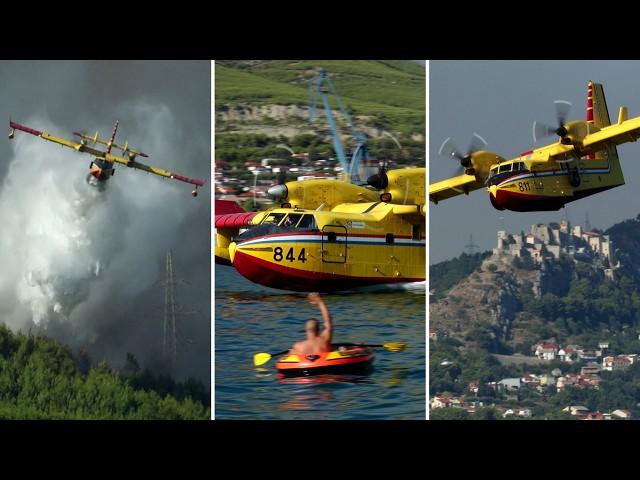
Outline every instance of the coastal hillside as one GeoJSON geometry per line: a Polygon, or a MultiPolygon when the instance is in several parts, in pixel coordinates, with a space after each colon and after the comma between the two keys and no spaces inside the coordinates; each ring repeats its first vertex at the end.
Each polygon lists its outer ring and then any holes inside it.
{"type": "MultiPolygon", "coordinates": [[[[409,61],[304,61],[300,60],[246,61],[229,60],[216,62],[215,94],[216,138],[216,160],[242,171],[245,162],[258,161],[265,158],[280,159],[290,162],[292,153],[304,153],[318,159],[330,160],[334,155],[331,133],[320,101],[318,102],[314,123],[309,122],[310,100],[308,82],[322,67],[329,72],[344,105],[358,128],[368,136],[368,146],[371,158],[388,161],[394,164],[423,166],[425,161],[425,67],[409,61]]],[[[348,154],[351,132],[332,94],[328,98],[342,138],[348,154]]]]}
{"type": "Polygon", "coordinates": [[[640,280],[637,241],[640,236],[640,219],[624,221],[604,231],[557,223],[532,225],[530,231],[511,234],[504,231],[497,232],[496,247],[491,251],[471,256],[466,254],[431,266],[430,327],[432,418],[569,418],[580,419],[627,418],[640,415],[640,344],[640,280]],[[583,410],[563,409],[576,404],[583,410]]]}

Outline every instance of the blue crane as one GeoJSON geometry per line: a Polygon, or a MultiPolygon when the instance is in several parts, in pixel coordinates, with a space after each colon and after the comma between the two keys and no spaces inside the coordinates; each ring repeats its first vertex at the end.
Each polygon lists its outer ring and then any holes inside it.
{"type": "Polygon", "coordinates": [[[337,92],[335,85],[325,70],[321,70],[309,83],[310,102],[309,121],[313,122],[315,114],[318,97],[322,98],[325,114],[330,127],[333,139],[333,145],[341,167],[344,173],[344,178],[348,181],[359,182],[358,169],[361,160],[368,158],[367,140],[367,136],[356,128],[341,99],[337,92]],[[346,157],[340,138],[336,123],[334,119],[328,97],[331,91],[342,114],[346,120],[351,130],[353,144],[351,161],[348,164],[346,157]]]}

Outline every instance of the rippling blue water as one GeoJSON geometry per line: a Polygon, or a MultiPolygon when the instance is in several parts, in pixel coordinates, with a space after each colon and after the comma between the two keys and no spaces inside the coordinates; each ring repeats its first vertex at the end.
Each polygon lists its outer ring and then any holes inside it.
{"type": "Polygon", "coordinates": [[[255,285],[242,277],[231,267],[216,267],[215,288],[215,418],[220,419],[425,419],[425,290],[384,289],[365,293],[359,292],[323,295],[335,322],[334,341],[379,344],[390,341],[407,342],[409,347],[403,352],[393,353],[378,348],[372,371],[366,375],[324,375],[285,380],[279,380],[274,367],[275,359],[258,369],[252,365],[253,354],[259,352],[281,352],[304,337],[304,322],[312,316],[319,318],[318,308],[308,303],[305,294],[285,292],[255,285]]]}

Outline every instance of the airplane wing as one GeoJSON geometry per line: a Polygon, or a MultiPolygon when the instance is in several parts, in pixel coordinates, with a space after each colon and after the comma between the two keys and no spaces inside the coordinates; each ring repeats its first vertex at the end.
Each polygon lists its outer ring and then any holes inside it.
{"type": "Polygon", "coordinates": [[[125,157],[103,152],[101,152],[100,158],[108,162],[121,164],[131,168],[142,170],[160,176],[177,180],[198,186],[203,186],[205,182],[203,180],[195,179],[188,177],[157,167],[150,166],[125,157]]]}
{"type": "Polygon", "coordinates": [[[436,204],[440,201],[451,198],[461,194],[467,194],[472,191],[482,188],[485,185],[480,181],[478,181],[474,175],[467,175],[465,174],[447,179],[431,184],[429,188],[429,200],[436,204]]]}
{"type": "Polygon", "coordinates": [[[22,131],[69,148],[94,155],[99,157],[103,155],[103,152],[92,148],[86,144],[66,139],[52,135],[47,132],[36,130],[12,121],[10,121],[10,128],[16,130],[22,131]]]}
{"type": "Polygon", "coordinates": [[[627,114],[626,107],[621,107],[618,123],[604,128],[597,132],[586,136],[583,142],[583,147],[595,151],[603,149],[608,145],[617,145],[628,142],[637,140],[640,136],[640,117],[636,117],[631,119],[626,119],[627,114]]]}
{"type": "Polygon", "coordinates": [[[131,168],[142,170],[157,175],[167,178],[175,179],[180,181],[198,186],[203,186],[205,182],[202,180],[190,178],[164,169],[143,164],[127,157],[116,155],[98,150],[85,143],[85,138],[80,142],[70,140],[52,135],[47,132],[36,130],[12,121],[10,121],[10,128],[16,130],[22,131],[83,153],[87,153],[101,160],[108,162],[121,164],[131,168]]]}
{"type": "Polygon", "coordinates": [[[408,222],[414,225],[424,225],[426,212],[424,203],[421,205],[394,205],[392,210],[394,214],[399,216],[403,218],[408,222]]]}

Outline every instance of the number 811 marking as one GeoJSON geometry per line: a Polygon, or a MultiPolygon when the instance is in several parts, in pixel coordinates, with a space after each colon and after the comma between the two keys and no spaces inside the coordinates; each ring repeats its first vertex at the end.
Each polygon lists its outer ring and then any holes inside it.
{"type": "Polygon", "coordinates": [[[532,190],[528,181],[523,181],[525,182],[518,182],[518,187],[520,192],[528,191],[532,190]]]}
{"type": "Polygon", "coordinates": [[[303,263],[307,261],[305,248],[301,249],[296,259],[294,249],[295,248],[289,248],[288,252],[287,252],[286,256],[283,256],[283,247],[275,247],[274,250],[273,259],[278,262],[281,262],[284,258],[290,262],[299,261],[303,263]]]}

